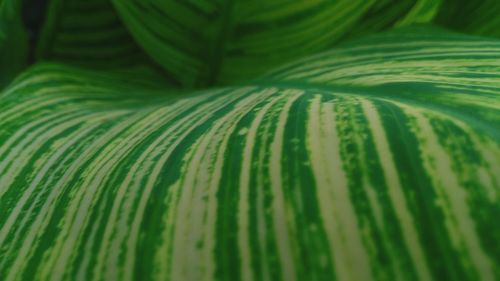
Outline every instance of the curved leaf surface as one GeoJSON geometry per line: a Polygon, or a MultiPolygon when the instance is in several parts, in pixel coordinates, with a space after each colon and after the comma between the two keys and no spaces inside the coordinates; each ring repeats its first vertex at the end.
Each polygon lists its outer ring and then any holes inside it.
{"type": "Polygon", "coordinates": [[[500,230],[496,222],[500,214],[500,112],[500,41],[417,28],[396,31],[345,44],[339,48],[284,67],[246,84],[188,94],[174,91],[166,95],[160,82],[130,73],[94,72],[57,64],[38,65],[17,79],[0,97],[0,203],[0,274],[6,280],[403,280],[497,280],[500,276],[500,230]]]}

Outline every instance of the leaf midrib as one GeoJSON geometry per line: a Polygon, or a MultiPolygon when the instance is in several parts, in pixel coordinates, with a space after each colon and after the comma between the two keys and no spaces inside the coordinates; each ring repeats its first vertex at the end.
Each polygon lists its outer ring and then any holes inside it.
{"type": "Polygon", "coordinates": [[[223,62],[228,38],[232,31],[234,27],[233,14],[233,10],[235,5],[234,0],[225,0],[222,6],[221,16],[222,16],[221,24],[221,28],[218,29],[219,31],[215,37],[206,62],[207,68],[207,74],[202,76],[206,81],[200,81],[198,86],[207,87],[216,85],[218,79],[221,71],[221,67],[223,62]]]}

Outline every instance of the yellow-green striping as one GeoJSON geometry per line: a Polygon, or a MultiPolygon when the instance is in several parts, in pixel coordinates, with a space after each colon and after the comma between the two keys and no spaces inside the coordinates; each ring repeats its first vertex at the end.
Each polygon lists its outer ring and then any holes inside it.
{"type": "Polygon", "coordinates": [[[97,0],[86,1],[76,0],[63,1],[48,1],[46,12],[43,17],[43,21],[34,55],[37,60],[49,60],[107,69],[114,67],[134,66],[143,64],[147,60],[122,23],[109,1],[97,0]]]}
{"type": "Polygon", "coordinates": [[[406,25],[414,23],[432,22],[440,6],[440,1],[418,0],[300,0],[251,1],[241,0],[209,1],[180,1],[176,0],[160,1],[122,1],[114,0],[113,4],[122,20],[138,43],[175,81],[184,86],[228,85],[254,78],[272,68],[295,59],[326,50],[345,38],[373,31],[379,31],[398,25],[406,25]]]}
{"type": "Polygon", "coordinates": [[[500,42],[419,28],[392,32],[355,42],[275,71],[244,85],[200,91],[186,95],[165,94],[161,82],[131,73],[90,71],[58,64],[42,64],[27,71],[0,95],[0,275],[3,280],[410,280],[496,280],[500,278],[500,229],[495,221],[500,215],[500,65],[500,42]]]}

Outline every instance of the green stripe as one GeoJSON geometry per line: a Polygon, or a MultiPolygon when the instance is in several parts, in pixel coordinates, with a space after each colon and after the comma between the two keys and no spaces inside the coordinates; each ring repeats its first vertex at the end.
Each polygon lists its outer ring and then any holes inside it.
{"type": "Polygon", "coordinates": [[[285,66],[245,85],[211,89],[190,93],[164,89],[164,81],[140,71],[92,71],[56,64],[37,65],[20,77],[0,95],[0,274],[4,280],[338,280],[497,280],[500,276],[500,232],[495,220],[500,214],[500,137],[498,130],[500,103],[499,42],[420,27],[403,29],[353,42],[312,58],[285,66]]]}

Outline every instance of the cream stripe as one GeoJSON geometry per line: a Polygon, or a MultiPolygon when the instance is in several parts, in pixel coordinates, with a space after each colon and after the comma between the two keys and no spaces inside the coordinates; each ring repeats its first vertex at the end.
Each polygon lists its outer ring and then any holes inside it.
{"type": "MultiPolygon", "coordinates": [[[[23,149],[20,155],[17,155],[17,160],[18,164],[10,168],[12,169],[4,174],[8,185],[15,179],[15,170],[18,169],[26,164],[34,150],[38,148],[52,136],[56,135],[69,128],[85,121],[89,116],[85,116],[83,117],[79,117],[55,126],[51,127],[51,122],[44,127],[40,127],[36,132],[31,133],[37,137],[23,139],[23,143],[28,142],[33,139],[37,140],[33,142],[28,147],[23,149]],[[39,131],[44,133],[39,135],[36,135],[39,131]]],[[[26,189],[18,200],[16,205],[13,210],[10,211],[8,218],[0,231],[0,245],[3,245],[5,238],[20,214],[26,203],[31,196],[36,186],[32,185],[27,189],[26,189]]],[[[14,151],[11,158],[15,156],[17,151],[14,151]]]]}
{"type": "Polygon", "coordinates": [[[340,141],[338,134],[336,116],[333,103],[320,104],[321,97],[317,95],[311,104],[308,123],[308,145],[311,156],[312,169],[316,180],[317,197],[320,211],[326,230],[337,279],[341,281],[360,280],[374,280],[371,271],[368,254],[363,245],[363,238],[357,223],[357,217],[350,200],[347,176],[342,167],[342,158],[339,151],[340,141]]]}
{"type": "Polygon", "coordinates": [[[43,278],[49,278],[55,281],[62,278],[68,263],[73,256],[70,250],[79,239],[81,228],[86,225],[87,216],[94,201],[104,190],[99,188],[103,181],[110,176],[110,172],[132,147],[142,140],[146,134],[144,129],[140,131],[134,131],[128,139],[122,138],[115,139],[113,143],[107,145],[105,149],[101,152],[102,156],[87,170],[82,172],[82,176],[85,180],[81,184],[82,188],[76,189],[71,196],[72,200],[68,204],[63,221],[65,222],[60,234],[53,247],[53,253],[50,258],[43,262],[47,264],[43,268],[47,270],[41,271],[43,278]],[[54,268],[48,265],[54,262],[54,268]]]}
{"type": "MultiPolygon", "coordinates": [[[[440,205],[447,217],[444,223],[448,229],[448,233],[453,245],[463,253],[459,256],[465,265],[472,263],[477,270],[481,280],[495,280],[493,265],[481,246],[474,221],[467,203],[467,194],[465,190],[458,181],[457,177],[452,169],[452,162],[445,150],[440,146],[438,138],[433,129],[427,117],[420,110],[405,106],[405,111],[414,116],[417,122],[421,138],[419,142],[422,146],[421,150],[426,152],[422,156],[424,165],[430,174],[439,197],[441,197],[440,201],[435,203],[440,205]]],[[[431,118],[439,118],[440,114],[436,114],[431,118]]]]}
{"type": "MultiPolygon", "coordinates": [[[[7,276],[6,281],[15,279],[24,269],[27,261],[29,260],[30,252],[33,252],[36,247],[33,247],[33,242],[36,238],[40,224],[40,220],[35,220],[29,228],[29,232],[24,239],[21,247],[16,254],[16,258],[12,265],[10,266],[11,270],[7,276]]],[[[98,126],[94,125],[95,126],[90,126],[74,134],[74,137],[68,137],[68,141],[60,147],[55,152],[44,164],[32,181],[26,192],[31,194],[46,174],[47,172],[59,158],[64,153],[66,153],[67,149],[73,145],[88,133],[98,126]]],[[[20,239],[19,235],[27,221],[40,198],[42,193],[40,191],[34,202],[26,212],[20,226],[18,226],[18,230],[13,241],[17,241],[20,239]]],[[[95,122],[102,118],[107,118],[105,116],[100,116],[101,118],[95,118],[95,122]]],[[[50,195],[44,203],[51,202],[50,195]]],[[[9,256],[11,252],[10,250],[6,255],[9,256]]],[[[41,218],[41,216],[37,216],[37,218],[41,218]]]]}
{"type": "MultiPolygon", "coordinates": [[[[207,153],[211,151],[210,146],[216,144],[215,147],[220,146],[217,141],[217,131],[220,130],[222,134],[230,134],[231,129],[245,111],[246,112],[255,100],[259,99],[259,95],[250,95],[237,103],[232,111],[227,113],[211,125],[211,129],[198,139],[198,141],[193,145],[186,161],[189,163],[182,172],[183,176],[180,184],[183,191],[176,209],[177,216],[173,239],[173,256],[179,257],[172,261],[172,269],[171,276],[172,280],[200,280],[203,276],[211,278],[215,267],[213,264],[214,260],[213,256],[205,261],[205,266],[208,266],[206,275],[199,272],[201,265],[200,263],[202,259],[196,256],[206,256],[212,253],[213,249],[207,249],[212,246],[204,244],[204,248],[208,253],[198,253],[196,246],[197,241],[202,239],[203,235],[201,221],[198,226],[192,224],[194,219],[203,217],[203,211],[205,204],[202,199],[198,202],[192,201],[197,192],[203,194],[203,190],[199,190],[204,186],[210,188],[210,178],[215,176],[216,170],[212,169],[203,175],[203,163],[207,153]],[[193,230],[191,227],[200,229],[200,231],[193,230]],[[226,127],[223,131],[221,127],[226,127]],[[189,265],[188,269],[185,265],[189,265]],[[195,269],[199,269],[197,273],[195,269]]],[[[248,94],[252,89],[247,88],[242,91],[235,92],[235,96],[240,96],[248,94]]],[[[210,238],[214,239],[214,233],[207,233],[210,238]]],[[[215,212],[211,214],[214,216],[215,212]]]]}
{"type": "Polygon", "coordinates": [[[375,144],[376,150],[380,160],[387,185],[390,198],[403,232],[403,237],[410,253],[410,255],[416,268],[419,280],[431,280],[432,278],[428,268],[423,250],[419,240],[415,222],[408,208],[396,167],[384,128],[379,115],[373,105],[365,99],[361,101],[364,114],[366,115],[375,144]]]}
{"type": "MultiPolygon", "coordinates": [[[[154,145],[159,143],[162,139],[155,140],[154,144],[149,146],[134,164],[118,189],[117,189],[110,214],[108,218],[101,244],[96,267],[94,271],[97,275],[94,279],[101,280],[104,266],[112,266],[108,271],[114,274],[119,274],[115,267],[117,264],[117,254],[121,251],[116,244],[114,249],[109,249],[111,242],[115,242],[120,239],[114,236],[112,240],[113,231],[116,231],[116,224],[119,223],[118,217],[121,220],[129,218],[123,213],[119,215],[119,211],[123,208],[125,195],[127,190],[131,184],[132,177],[136,177],[139,173],[135,172],[142,163],[144,159],[152,149],[154,145]],[[114,253],[111,258],[112,262],[105,263],[104,261],[108,258],[108,254],[114,253]]],[[[184,103],[182,102],[171,105],[175,110],[169,111],[170,107],[161,107],[152,111],[145,116],[141,115],[137,117],[142,117],[138,123],[128,130],[127,136],[122,137],[136,147],[143,139],[157,130],[157,128],[170,121],[174,117],[177,112],[176,107],[180,113],[184,103]]],[[[127,227],[121,226],[117,234],[122,235],[128,232],[127,227]]],[[[123,212],[130,212],[134,211],[130,207],[123,209],[123,212]]],[[[132,193],[127,200],[132,200],[137,193],[132,193]]],[[[119,277],[114,275],[105,277],[114,279],[119,277]]],[[[141,171],[142,175],[147,171],[141,171]]]]}
{"type": "MultiPolygon", "coordinates": [[[[251,255],[249,235],[249,220],[248,216],[249,208],[249,185],[251,177],[250,174],[252,163],[252,154],[256,138],[257,138],[257,131],[264,117],[271,107],[274,106],[279,99],[277,98],[267,102],[266,105],[260,108],[247,132],[243,132],[246,134],[246,140],[242,158],[242,166],[240,174],[240,199],[238,205],[238,246],[239,248],[242,266],[242,277],[243,281],[250,281],[254,280],[251,264],[251,255]]],[[[274,90],[268,90],[272,92],[273,94],[274,90]]]]}
{"type": "Polygon", "coordinates": [[[74,116],[82,114],[77,110],[63,112],[45,117],[28,124],[16,131],[13,136],[9,138],[7,142],[0,147],[0,156],[9,150],[11,151],[0,160],[0,195],[3,195],[13,180],[14,176],[12,171],[16,165],[25,164],[25,162],[19,161],[20,155],[27,154],[26,151],[35,149],[37,144],[43,143],[50,134],[47,133],[47,130],[56,124],[64,123],[65,119],[70,119],[74,116]],[[8,170],[6,169],[9,164],[13,166],[8,170]],[[12,161],[15,157],[18,161],[12,161]]]}
{"type": "MultiPolygon", "coordinates": [[[[107,272],[113,275],[106,275],[106,279],[129,278],[133,277],[131,273],[125,273],[120,277],[114,274],[121,274],[114,268],[118,266],[118,257],[117,253],[121,252],[120,246],[127,234],[131,233],[128,223],[130,216],[135,210],[132,205],[133,201],[140,196],[140,183],[142,179],[146,177],[149,170],[149,166],[143,166],[147,158],[153,158],[163,151],[170,142],[166,142],[165,139],[176,137],[174,132],[183,126],[189,125],[188,118],[196,115],[191,114],[169,128],[151,143],[138,158],[117,190],[111,211],[105,230],[103,238],[103,243],[100,248],[104,254],[99,256],[98,265],[101,265],[97,271],[99,280],[101,278],[102,266],[108,267],[107,272]]],[[[190,105],[188,102],[180,102],[168,107],[163,107],[149,115],[146,119],[135,126],[133,130],[142,131],[145,136],[154,132],[161,126],[173,119],[177,115],[182,113],[185,106],[190,105]]],[[[134,266],[130,266],[124,270],[132,270],[134,266]]],[[[148,164],[152,165],[150,160],[148,164]]]]}
{"type": "MultiPolygon", "coordinates": [[[[219,151],[218,151],[213,174],[210,183],[210,187],[207,194],[208,200],[207,221],[205,222],[206,228],[204,238],[204,244],[206,249],[204,253],[204,264],[214,265],[214,263],[208,261],[214,261],[216,257],[212,254],[215,247],[215,236],[214,236],[216,225],[216,221],[217,201],[216,194],[218,190],[218,184],[220,181],[222,174],[225,157],[225,153],[229,143],[230,134],[227,134],[224,139],[222,145],[219,146],[219,151]]],[[[257,101],[252,103],[248,109],[242,114],[238,121],[245,115],[248,114],[248,110],[253,109],[255,105],[263,100],[269,100],[270,96],[278,90],[274,89],[266,89],[254,95],[258,97],[257,101]]],[[[205,271],[204,280],[210,280],[214,275],[215,269],[214,267],[210,267],[205,271]]],[[[242,231],[240,228],[238,232],[242,231]]],[[[235,129],[231,129],[232,132],[235,129]]],[[[240,255],[241,258],[244,255],[240,255]]]]}
{"type": "Polygon", "coordinates": [[[284,131],[291,105],[304,93],[302,91],[294,90],[285,90],[282,95],[287,95],[287,100],[280,113],[276,128],[275,135],[270,148],[270,159],[269,168],[273,199],[272,202],[272,211],[276,236],[275,239],[276,240],[283,278],[283,280],[292,281],[296,280],[294,257],[292,251],[292,239],[289,232],[290,232],[287,220],[288,219],[287,212],[288,207],[284,198],[282,180],[281,176],[282,170],[281,161],[283,145],[284,131]]]}

